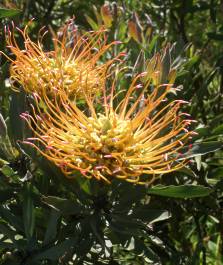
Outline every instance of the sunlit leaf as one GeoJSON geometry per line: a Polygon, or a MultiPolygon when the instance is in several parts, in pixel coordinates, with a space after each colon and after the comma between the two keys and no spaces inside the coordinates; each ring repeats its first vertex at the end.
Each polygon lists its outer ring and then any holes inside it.
{"type": "Polygon", "coordinates": [[[49,196],[44,196],[43,199],[44,202],[48,205],[54,209],[55,209],[65,215],[69,215],[80,214],[82,209],[78,203],[67,199],[59,198],[61,197],[49,196]]]}
{"type": "Polygon", "coordinates": [[[21,13],[21,10],[15,9],[8,9],[0,7],[0,18],[4,18],[11,17],[15,16],[21,13]]]}
{"type": "Polygon", "coordinates": [[[208,142],[194,143],[189,146],[183,148],[182,150],[182,154],[179,160],[185,158],[191,158],[199,155],[203,155],[212,152],[214,152],[222,148],[223,147],[223,143],[222,142],[214,141],[210,141],[212,142],[208,142]]]}
{"type": "Polygon", "coordinates": [[[211,192],[211,189],[206,187],[197,185],[198,186],[192,185],[186,185],[172,186],[174,185],[168,186],[164,186],[158,185],[160,186],[155,186],[149,189],[148,190],[148,194],[175,198],[184,198],[186,199],[191,198],[208,196],[211,192]]]}

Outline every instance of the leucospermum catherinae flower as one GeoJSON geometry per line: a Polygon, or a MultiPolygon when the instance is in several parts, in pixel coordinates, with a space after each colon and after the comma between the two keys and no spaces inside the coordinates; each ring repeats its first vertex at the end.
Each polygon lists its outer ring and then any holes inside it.
{"type": "Polygon", "coordinates": [[[65,93],[58,98],[52,103],[51,99],[45,98],[48,111],[43,113],[38,107],[39,97],[35,96],[37,108],[33,107],[33,114],[23,113],[22,117],[27,121],[35,136],[24,141],[36,148],[41,154],[61,168],[65,175],[69,177],[75,177],[75,172],[79,171],[85,177],[100,179],[110,182],[113,178],[117,178],[136,183],[152,183],[157,176],[180,169],[188,162],[184,159],[180,159],[181,151],[193,133],[187,129],[193,121],[188,119],[188,114],[180,113],[179,110],[184,101],[176,100],[169,103],[165,101],[168,93],[172,88],[172,84],[167,84],[151,87],[151,80],[147,80],[145,84],[139,82],[147,73],[136,76],[127,91],[121,96],[122,92],[115,92],[115,81],[110,89],[105,90],[101,102],[90,96],[86,96],[87,105],[86,110],[82,111],[73,103],[69,99],[65,93]]]}
{"type": "Polygon", "coordinates": [[[27,32],[29,27],[27,25],[24,30],[17,29],[24,40],[24,49],[20,48],[15,40],[14,31],[8,31],[7,37],[8,46],[16,59],[10,59],[12,62],[10,69],[11,79],[14,89],[19,90],[18,84],[27,92],[32,93],[36,93],[40,95],[46,94],[59,93],[63,90],[68,94],[70,98],[82,98],[84,93],[89,94],[96,94],[101,92],[105,82],[108,68],[117,58],[109,60],[103,63],[98,61],[111,46],[118,42],[106,43],[105,31],[102,29],[96,32],[87,32],[81,35],[76,27],[72,27],[73,23],[70,23],[62,29],[59,37],[54,34],[53,38],[54,48],[50,51],[44,51],[42,41],[44,33],[40,35],[37,42],[31,40],[27,32]]]}
{"type": "MultiPolygon", "coordinates": [[[[104,30],[79,35],[77,31],[72,31],[72,46],[68,45],[68,27],[65,27],[63,34],[54,40],[54,49],[49,52],[44,52],[40,38],[36,43],[31,40],[27,33],[27,28],[23,31],[19,30],[24,39],[24,50],[18,47],[13,34],[9,32],[8,43],[12,53],[17,57],[12,61],[11,70],[11,79],[21,85],[25,92],[30,93],[33,97],[32,112],[21,115],[35,135],[23,141],[34,147],[44,156],[58,166],[67,177],[73,178],[79,173],[83,176],[111,182],[114,177],[135,183],[152,183],[158,175],[178,170],[188,162],[181,153],[193,132],[187,128],[193,121],[189,119],[187,114],[180,112],[180,108],[184,101],[176,100],[167,103],[168,93],[174,89],[171,83],[163,84],[159,82],[163,80],[161,62],[157,67],[156,56],[149,62],[145,73],[137,75],[132,81],[127,90],[117,89],[119,80],[112,81],[108,69],[119,56],[101,63],[100,58],[114,43],[107,44],[104,30]],[[85,105],[78,106],[78,99],[84,99],[85,105]]],[[[174,75],[170,71],[168,79],[174,81],[174,75]]]]}

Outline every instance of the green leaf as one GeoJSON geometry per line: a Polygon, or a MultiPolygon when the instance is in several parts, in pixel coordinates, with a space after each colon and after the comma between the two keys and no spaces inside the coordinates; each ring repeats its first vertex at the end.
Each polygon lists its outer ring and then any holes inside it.
{"type": "Polygon", "coordinates": [[[0,137],[5,137],[7,134],[7,127],[4,119],[1,113],[0,114],[0,137]]]}
{"type": "Polygon", "coordinates": [[[15,250],[13,249],[15,249],[15,245],[13,243],[5,242],[0,242],[0,248],[9,249],[15,250]]]}
{"type": "Polygon", "coordinates": [[[220,124],[222,124],[223,116],[223,114],[219,114],[213,118],[210,122],[209,126],[211,127],[209,128],[213,128],[220,124]]]}
{"type": "Polygon", "coordinates": [[[133,250],[137,255],[142,256],[147,259],[150,263],[150,265],[152,261],[153,263],[151,264],[160,264],[160,260],[158,256],[152,249],[145,245],[145,243],[141,240],[137,238],[135,238],[135,248],[133,250]]]}
{"type": "Polygon", "coordinates": [[[209,141],[211,142],[207,142],[195,143],[190,146],[185,146],[187,147],[182,148],[182,154],[180,158],[178,159],[181,160],[187,158],[196,157],[194,156],[203,155],[212,152],[213,152],[222,148],[223,147],[223,143],[222,142],[214,141],[209,141]]]}
{"type": "Polygon", "coordinates": [[[43,249],[43,251],[35,256],[33,257],[32,261],[47,259],[53,260],[57,260],[67,252],[71,247],[75,246],[77,239],[75,238],[69,238],[71,239],[67,239],[60,243],[47,249],[43,249]]]}
{"type": "Polygon", "coordinates": [[[212,177],[213,178],[221,180],[222,179],[223,181],[223,166],[219,165],[219,166],[213,169],[211,173],[212,177]]]}
{"type": "Polygon", "coordinates": [[[153,50],[155,50],[155,48],[159,39],[160,36],[158,34],[154,36],[150,42],[148,48],[148,52],[151,53],[152,53],[153,50]]]}
{"type": "Polygon", "coordinates": [[[219,68],[216,68],[210,72],[205,81],[205,86],[207,86],[212,82],[214,78],[219,72],[219,68]]]}
{"type": "Polygon", "coordinates": [[[93,30],[97,31],[99,27],[99,26],[92,18],[87,15],[85,15],[85,17],[87,21],[92,28],[93,30]]]}
{"type": "Polygon", "coordinates": [[[1,218],[3,218],[12,226],[18,231],[16,232],[20,231],[24,231],[23,230],[22,220],[19,217],[14,215],[11,210],[11,209],[4,208],[3,206],[0,206],[0,214],[1,218]]]}
{"type": "Polygon", "coordinates": [[[10,166],[6,165],[5,165],[0,169],[3,174],[7,177],[11,177],[16,174],[10,166]]]}
{"type": "Polygon", "coordinates": [[[6,237],[10,239],[14,242],[15,232],[14,230],[13,230],[5,224],[1,223],[0,224],[0,228],[1,234],[5,235],[6,237]]]}
{"type": "Polygon", "coordinates": [[[111,222],[109,228],[111,229],[113,233],[116,233],[116,235],[119,241],[121,241],[118,243],[122,243],[120,242],[125,241],[130,237],[134,235],[135,236],[142,236],[143,233],[141,232],[139,228],[132,227],[130,228],[126,226],[129,224],[120,224],[117,222],[113,222],[112,224],[111,222]],[[124,239],[124,240],[122,238],[123,234],[125,236],[124,239]]]}
{"type": "Polygon", "coordinates": [[[210,131],[211,131],[209,127],[201,127],[203,128],[198,128],[194,131],[199,135],[194,135],[193,137],[194,141],[195,139],[199,139],[203,137],[206,137],[210,135],[210,131]]]}
{"type": "Polygon", "coordinates": [[[222,124],[218,126],[212,130],[212,133],[216,135],[218,135],[223,134],[223,124],[222,124]]]}
{"type": "Polygon", "coordinates": [[[167,210],[151,209],[147,207],[149,206],[145,206],[141,208],[136,208],[138,209],[134,210],[133,217],[139,219],[145,222],[147,222],[151,224],[157,222],[165,220],[170,218],[171,216],[170,212],[166,211],[167,210]]]}
{"type": "Polygon", "coordinates": [[[5,166],[3,165],[8,165],[9,163],[9,162],[5,160],[0,158],[0,167],[5,166]]]}
{"type": "Polygon", "coordinates": [[[29,240],[32,236],[34,231],[35,219],[35,212],[32,195],[32,187],[30,183],[27,183],[26,187],[25,188],[24,198],[23,207],[23,218],[25,234],[29,240]]]}
{"type": "Polygon", "coordinates": [[[143,223],[139,220],[132,218],[132,216],[125,215],[119,214],[112,214],[112,220],[110,223],[112,230],[114,230],[122,234],[130,235],[133,236],[133,235],[138,236],[142,235],[143,232],[142,231],[147,229],[143,223]]]}
{"type": "Polygon", "coordinates": [[[213,32],[209,32],[208,34],[207,32],[207,36],[211,39],[218,41],[222,41],[223,39],[223,34],[221,34],[213,32]]]}
{"type": "Polygon", "coordinates": [[[123,208],[126,211],[128,211],[129,207],[136,202],[141,200],[145,195],[146,193],[146,189],[142,186],[141,185],[135,186],[129,184],[131,183],[120,183],[119,181],[117,182],[114,181],[112,184],[112,197],[110,198],[115,199],[118,195],[119,199],[117,204],[114,208],[114,212],[118,212],[123,211],[123,208]],[[131,196],[128,195],[131,194],[131,196]]]}
{"type": "Polygon", "coordinates": [[[200,57],[197,55],[195,55],[189,59],[188,62],[185,63],[184,68],[185,66],[188,70],[189,67],[189,69],[194,66],[197,62],[199,62],[200,57]]]}
{"type": "Polygon", "coordinates": [[[55,209],[65,215],[71,215],[80,214],[82,209],[82,208],[79,203],[67,199],[59,198],[61,197],[50,196],[46,196],[48,197],[43,196],[43,202],[44,202],[51,207],[55,209]]]}
{"type": "Polygon", "coordinates": [[[88,179],[86,179],[81,176],[78,176],[77,175],[76,180],[80,186],[81,190],[82,190],[89,195],[91,195],[91,191],[90,180],[88,179]]]}
{"type": "Polygon", "coordinates": [[[60,218],[61,214],[57,211],[53,209],[51,211],[51,216],[50,214],[49,221],[47,227],[47,229],[45,235],[43,244],[46,245],[53,241],[55,238],[57,233],[57,229],[58,219],[60,218]]]}
{"type": "Polygon", "coordinates": [[[8,199],[12,199],[14,196],[13,197],[14,193],[14,190],[13,189],[9,189],[3,188],[5,189],[0,190],[0,199],[1,203],[2,203],[8,200],[8,199]]]}
{"type": "MultiPolygon", "coordinates": [[[[23,139],[29,135],[24,136],[25,128],[25,124],[20,117],[20,114],[26,111],[25,102],[25,94],[21,92],[22,93],[17,93],[15,92],[11,94],[10,106],[9,111],[9,134],[14,141],[16,141],[19,139],[23,139]],[[15,129],[16,127],[16,131],[15,129]]],[[[30,133],[29,130],[26,130],[26,133],[30,133]]]]}
{"type": "Polygon", "coordinates": [[[98,241],[101,245],[102,247],[106,247],[104,237],[103,230],[102,232],[103,225],[101,220],[100,215],[96,214],[93,214],[93,215],[89,217],[89,223],[95,236],[98,240],[98,241]]]}
{"type": "MultiPolygon", "coordinates": [[[[215,187],[217,189],[218,189],[223,192],[223,178],[219,181],[218,181],[215,187]]],[[[222,177],[223,175],[223,169],[222,171],[222,177]]]]}
{"type": "Polygon", "coordinates": [[[21,10],[16,9],[12,9],[0,8],[0,18],[12,17],[17,15],[21,13],[21,10]]]}
{"type": "Polygon", "coordinates": [[[161,70],[162,74],[161,81],[162,84],[167,82],[168,76],[170,69],[171,64],[171,60],[169,48],[168,46],[165,50],[164,57],[163,55],[162,62],[162,72],[161,70]]]}
{"type": "Polygon", "coordinates": [[[184,185],[176,186],[172,185],[168,186],[164,186],[158,185],[160,186],[155,186],[151,188],[148,190],[148,194],[152,195],[156,195],[160,196],[176,198],[191,198],[208,196],[212,191],[208,188],[203,186],[197,185],[184,185]]]}

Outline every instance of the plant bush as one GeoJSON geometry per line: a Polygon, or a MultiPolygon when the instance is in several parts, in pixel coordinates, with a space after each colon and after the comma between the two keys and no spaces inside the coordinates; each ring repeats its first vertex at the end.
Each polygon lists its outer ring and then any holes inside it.
{"type": "MultiPolygon", "coordinates": [[[[1,56],[0,125],[0,264],[34,264],[192,264],[221,264],[223,260],[222,247],[222,196],[223,184],[221,176],[223,171],[222,160],[222,58],[221,54],[222,30],[221,1],[214,0],[206,1],[130,1],[104,2],[100,1],[20,1],[12,2],[4,1],[0,11],[2,43],[1,50],[6,56],[1,56]],[[39,93],[37,98],[23,87],[9,78],[13,68],[7,57],[22,63],[21,55],[16,57],[8,45],[9,30],[14,33],[19,49],[24,49],[24,40],[16,27],[23,29],[29,23],[31,18],[35,18],[28,28],[28,33],[34,44],[38,39],[38,34],[44,25],[49,32],[43,39],[42,52],[53,51],[52,33],[58,38],[62,37],[63,25],[75,15],[68,29],[68,38],[63,45],[66,49],[73,45],[72,32],[77,27],[80,34],[89,34],[89,30],[97,31],[104,27],[103,40],[116,43],[102,54],[98,64],[100,70],[110,59],[117,58],[122,61],[112,61],[102,75],[106,80],[106,87],[112,87],[112,81],[117,79],[114,90],[119,91],[114,104],[124,99],[132,81],[139,73],[147,72],[147,76],[140,76],[139,81],[144,85],[149,83],[148,88],[151,96],[156,86],[174,83],[167,95],[168,103],[178,99],[190,102],[180,106],[182,112],[189,113],[197,123],[191,125],[189,132],[194,131],[189,140],[181,149],[179,157],[173,157],[174,160],[191,161],[176,171],[161,175],[157,174],[153,182],[142,185],[132,183],[109,176],[108,184],[96,174],[89,180],[83,171],[76,171],[72,179],[66,178],[54,158],[49,160],[24,141],[32,142],[33,133],[21,117],[28,119],[33,116],[32,107],[41,115],[46,114],[47,106],[39,98],[43,95],[39,93]],[[20,91],[13,91],[13,87],[20,91]]],[[[76,108],[73,104],[74,98],[63,92],[60,101],[50,94],[43,97],[61,107],[56,109],[69,120],[71,117],[66,107],[76,108]]],[[[87,116],[85,97],[76,99],[77,107],[87,116]]],[[[23,72],[19,72],[17,81],[22,79],[29,65],[21,64],[18,69],[25,65],[23,72]]],[[[103,105],[97,100],[94,104],[95,112],[101,112],[103,105]]],[[[137,101],[139,94],[135,93],[129,101],[130,105],[137,101]]],[[[132,178],[129,172],[124,178],[138,182],[138,178],[132,178]]],[[[96,66],[94,64],[86,78],[86,82],[96,66]]],[[[51,64],[47,64],[44,73],[39,73],[38,77],[47,72],[51,64]]],[[[36,132],[35,119],[30,123],[36,132]]],[[[149,177],[144,173],[141,178],[146,181],[149,177]]],[[[166,105],[166,101],[160,103],[159,108],[166,105]]],[[[101,43],[93,43],[98,49],[101,43]]],[[[45,117],[53,119],[52,113],[45,117]]],[[[52,128],[56,123],[47,123],[52,128]]],[[[156,135],[161,138],[167,131],[162,131],[163,135],[156,135]]],[[[44,74],[43,83],[48,79],[44,74]]],[[[72,124],[74,130],[77,124],[72,124]]]]}

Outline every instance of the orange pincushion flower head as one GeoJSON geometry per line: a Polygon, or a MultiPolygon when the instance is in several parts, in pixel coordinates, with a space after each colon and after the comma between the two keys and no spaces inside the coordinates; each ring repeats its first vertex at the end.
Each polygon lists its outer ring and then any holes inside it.
{"type": "MultiPolygon", "coordinates": [[[[86,100],[88,108],[87,112],[82,112],[76,105],[69,100],[65,93],[58,99],[55,98],[54,104],[48,97],[44,99],[49,111],[42,113],[41,109],[37,107],[33,109],[33,116],[27,113],[21,114],[36,136],[28,139],[25,142],[36,148],[41,154],[61,168],[65,175],[69,177],[75,177],[75,172],[79,171],[83,176],[91,178],[102,179],[109,182],[114,178],[124,179],[127,181],[137,183],[152,183],[157,175],[174,171],[184,166],[188,162],[184,159],[179,160],[181,151],[193,133],[187,129],[193,121],[186,118],[187,114],[179,113],[179,108],[184,102],[180,100],[176,100],[166,104],[165,100],[168,92],[173,89],[171,84],[160,85],[154,88],[150,94],[146,92],[150,86],[150,81],[143,85],[139,83],[144,75],[140,74],[134,79],[124,96],[120,99],[121,92],[115,93],[114,83],[107,96],[105,90],[101,104],[100,113],[95,110],[99,103],[95,104],[93,97],[86,96],[86,100]],[[65,106],[61,111],[61,105],[65,106]]],[[[39,100],[38,95],[34,99],[39,100]]]]}
{"type": "Polygon", "coordinates": [[[72,98],[82,98],[84,94],[96,94],[102,91],[106,78],[108,69],[119,56],[115,58],[99,64],[99,59],[110,47],[119,42],[113,42],[107,45],[106,40],[105,31],[102,29],[96,32],[90,32],[80,35],[76,27],[71,27],[72,23],[68,23],[63,29],[60,37],[53,36],[54,49],[46,53],[42,47],[42,39],[45,33],[40,37],[36,43],[31,40],[27,32],[28,24],[23,31],[19,30],[24,40],[24,49],[19,48],[14,36],[13,32],[8,31],[8,46],[16,58],[12,62],[10,70],[11,80],[16,82],[14,89],[18,90],[19,83],[26,92],[35,93],[41,95],[46,94],[59,93],[63,90],[72,98]]]}

